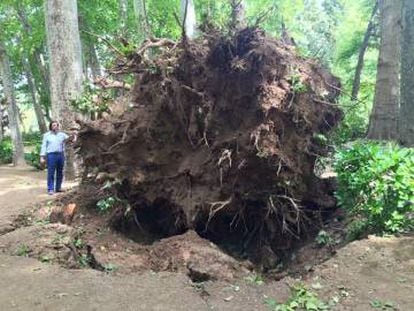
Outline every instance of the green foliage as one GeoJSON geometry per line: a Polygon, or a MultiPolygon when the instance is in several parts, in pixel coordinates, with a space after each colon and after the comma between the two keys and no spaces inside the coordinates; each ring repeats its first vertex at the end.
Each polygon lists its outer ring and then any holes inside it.
{"type": "Polygon", "coordinates": [[[40,159],[41,143],[37,143],[33,148],[30,153],[26,154],[25,155],[25,159],[29,164],[37,169],[42,169],[42,165],[41,167],[39,160],[40,159]]]}
{"type": "Polygon", "coordinates": [[[115,266],[117,265],[110,263],[105,264],[103,265],[104,271],[108,273],[110,272],[114,272],[118,270],[118,266],[115,266]]]}
{"type": "Polygon", "coordinates": [[[25,146],[33,146],[39,143],[41,143],[42,139],[42,134],[39,132],[30,132],[26,133],[22,133],[22,139],[25,146]]]}
{"type": "Polygon", "coordinates": [[[304,93],[308,91],[308,85],[304,84],[300,79],[300,75],[296,73],[294,74],[293,74],[289,77],[292,90],[295,94],[297,94],[304,93]]]}
{"type": "Polygon", "coordinates": [[[245,280],[249,283],[256,285],[263,285],[264,283],[263,277],[259,274],[254,274],[245,278],[245,280]]]}
{"type": "Polygon", "coordinates": [[[80,266],[83,267],[88,267],[90,262],[90,259],[87,254],[83,254],[80,256],[78,256],[77,260],[80,266]]]}
{"type": "Polygon", "coordinates": [[[71,104],[74,110],[83,114],[87,114],[104,112],[108,111],[108,104],[112,101],[112,97],[109,91],[103,91],[98,89],[94,87],[88,83],[85,82],[82,96],[76,100],[72,101],[71,104]]]}
{"type": "Polygon", "coordinates": [[[335,244],[335,241],[329,233],[321,229],[315,239],[316,243],[320,246],[331,246],[335,244]]]}
{"type": "Polygon", "coordinates": [[[96,205],[97,208],[99,212],[104,213],[105,213],[112,209],[117,202],[120,200],[113,196],[108,196],[110,197],[107,197],[98,201],[96,205]]]}
{"type": "Polygon", "coordinates": [[[40,261],[44,263],[47,263],[51,261],[51,258],[50,257],[46,255],[42,255],[40,258],[40,261]]]}
{"type": "Polygon", "coordinates": [[[17,249],[15,253],[15,255],[24,257],[28,257],[30,252],[30,248],[26,245],[24,244],[20,244],[17,249]]]}
{"type": "Polygon", "coordinates": [[[312,311],[318,311],[329,310],[329,305],[325,303],[319,299],[317,294],[307,289],[303,284],[299,284],[294,286],[291,290],[291,296],[286,303],[282,304],[277,303],[274,299],[267,299],[265,302],[272,310],[277,311],[293,311],[297,310],[312,311]]]}
{"type": "Polygon", "coordinates": [[[372,308],[380,310],[398,310],[394,303],[390,301],[383,302],[377,299],[376,299],[372,301],[371,302],[370,304],[372,308]]]}
{"type": "Polygon", "coordinates": [[[86,244],[81,238],[78,238],[74,239],[73,243],[75,247],[79,249],[83,248],[86,244]]]}
{"type": "Polygon", "coordinates": [[[338,175],[338,190],[336,194],[339,204],[349,212],[355,219],[349,228],[349,238],[357,238],[366,233],[375,233],[379,234],[390,233],[400,233],[414,228],[414,149],[401,148],[393,144],[382,144],[374,142],[360,141],[345,149],[338,152],[335,163],[335,170],[338,175]]]}
{"type": "Polygon", "coordinates": [[[31,132],[27,133],[23,133],[23,143],[25,147],[29,147],[31,151],[29,152],[31,153],[25,153],[24,156],[27,163],[28,163],[32,166],[38,169],[38,170],[42,168],[39,162],[40,156],[40,150],[42,146],[42,133],[38,132],[31,132]]]}
{"type": "Polygon", "coordinates": [[[23,133],[23,141],[25,146],[30,148],[31,149],[30,153],[25,153],[25,158],[26,162],[37,169],[41,169],[42,168],[39,162],[40,156],[42,138],[42,134],[39,132],[32,132],[28,133],[23,133]]]}
{"type": "Polygon", "coordinates": [[[13,147],[11,139],[9,137],[5,137],[0,143],[0,164],[12,163],[13,157],[13,147]]]}
{"type": "Polygon", "coordinates": [[[368,124],[368,118],[369,114],[367,106],[360,103],[353,102],[347,97],[342,96],[339,102],[340,106],[342,106],[345,112],[344,118],[341,122],[339,126],[330,136],[332,142],[336,145],[340,145],[345,143],[351,141],[362,138],[365,136],[368,124]]]}

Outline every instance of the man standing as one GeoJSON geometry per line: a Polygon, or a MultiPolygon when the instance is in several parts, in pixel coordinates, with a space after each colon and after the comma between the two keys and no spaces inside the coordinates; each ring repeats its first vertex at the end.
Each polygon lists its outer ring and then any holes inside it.
{"type": "MultiPolygon", "coordinates": [[[[59,130],[59,124],[56,120],[49,123],[49,132],[45,133],[43,137],[40,155],[40,162],[43,166],[47,160],[48,171],[47,169],[47,183],[48,191],[49,195],[53,195],[55,191],[56,192],[62,192],[61,188],[63,179],[63,173],[65,157],[64,156],[65,142],[71,137],[65,133],[59,130]],[[56,175],[56,184],[55,181],[55,173],[56,175]]],[[[74,140],[75,136],[71,138],[74,140]]]]}

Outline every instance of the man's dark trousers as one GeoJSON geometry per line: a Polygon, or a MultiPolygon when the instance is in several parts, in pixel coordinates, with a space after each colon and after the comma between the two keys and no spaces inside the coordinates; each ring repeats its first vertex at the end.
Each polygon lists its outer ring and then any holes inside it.
{"type": "Polygon", "coordinates": [[[54,153],[49,153],[47,154],[48,176],[47,181],[48,191],[60,191],[63,179],[64,158],[64,154],[59,152],[52,152],[54,153]],[[56,174],[56,186],[54,189],[54,182],[55,172],[56,174]]]}

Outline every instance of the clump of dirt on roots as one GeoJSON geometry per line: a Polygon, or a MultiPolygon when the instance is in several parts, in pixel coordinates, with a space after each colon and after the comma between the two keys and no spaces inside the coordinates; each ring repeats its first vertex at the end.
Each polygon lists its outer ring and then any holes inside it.
{"type": "Polygon", "coordinates": [[[90,122],[82,122],[79,138],[79,151],[86,169],[84,182],[112,186],[110,190],[100,191],[98,196],[111,195],[121,202],[112,214],[111,222],[114,227],[129,234],[132,238],[144,235],[163,238],[181,234],[194,229],[200,236],[217,243],[233,253],[270,267],[276,265],[296,242],[315,231],[322,216],[335,208],[330,182],[317,177],[314,173],[315,160],[329,151],[322,138],[342,119],[342,113],[334,103],[340,87],[339,81],[315,62],[298,56],[294,49],[269,37],[259,28],[246,28],[230,36],[205,36],[195,41],[148,40],[140,49],[118,64],[117,73],[135,73],[136,80],[131,92],[132,108],[119,117],[112,117],[90,122]],[[148,49],[153,49],[150,57],[146,56],[148,49]]]}

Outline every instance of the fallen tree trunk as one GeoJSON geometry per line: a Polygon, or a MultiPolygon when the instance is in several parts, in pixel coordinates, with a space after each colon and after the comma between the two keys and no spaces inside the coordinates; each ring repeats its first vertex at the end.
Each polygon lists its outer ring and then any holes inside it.
{"type": "Polygon", "coordinates": [[[120,228],[135,228],[138,234],[149,233],[164,237],[179,234],[191,228],[212,241],[235,245],[242,251],[250,253],[251,257],[270,258],[269,252],[280,256],[280,250],[290,247],[293,241],[310,230],[319,212],[331,209],[336,205],[325,182],[314,175],[314,167],[317,156],[326,154],[327,148],[320,137],[335,127],[343,115],[334,103],[340,86],[338,80],[315,63],[298,56],[291,48],[265,36],[261,30],[248,28],[238,32],[231,38],[209,37],[203,41],[191,42],[166,47],[155,60],[150,60],[139,54],[131,55],[116,71],[137,72],[137,79],[132,91],[133,109],[117,119],[106,119],[83,124],[79,137],[79,151],[88,170],[99,174],[99,180],[106,179],[117,181],[114,193],[123,203],[114,214],[114,223],[120,228]]]}

